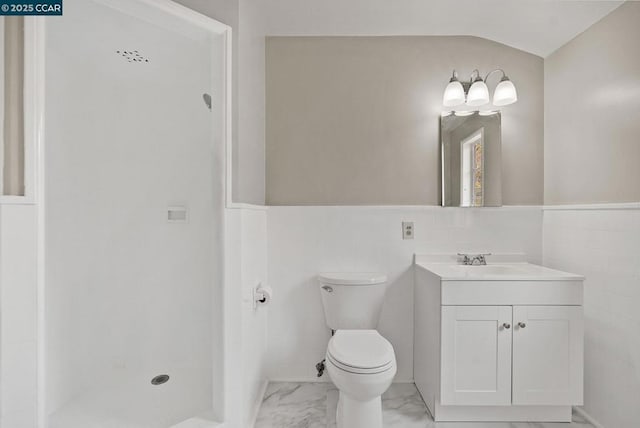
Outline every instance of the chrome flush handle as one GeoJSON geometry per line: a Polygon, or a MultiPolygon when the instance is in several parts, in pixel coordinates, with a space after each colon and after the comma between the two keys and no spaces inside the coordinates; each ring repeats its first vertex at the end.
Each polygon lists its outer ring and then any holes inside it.
{"type": "Polygon", "coordinates": [[[334,291],[333,288],[327,285],[325,285],[321,287],[324,291],[331,293],[334,291]]]}

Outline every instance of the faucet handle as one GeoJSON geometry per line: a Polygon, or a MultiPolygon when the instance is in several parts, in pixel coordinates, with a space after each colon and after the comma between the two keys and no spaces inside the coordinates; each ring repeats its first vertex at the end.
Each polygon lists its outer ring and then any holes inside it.
{"type": "Polygon", "coordinates": [[[490,256],[492,254],[490,253],[481,253],[473,257],[475,258],[473,259],[478,261],[480,265],[486,265],[486,256],[490,256]]]}
{"type": "Polygon", "coordinates": [[[491,255],[491,253],[478,253],[480,254],[471,255],[463,253],[457,253],[458,257],[462,257],[462,263],[466,265],[472,265],[477,261],[478,263],[482,265],[486,265],[486,261],[485,257],[491,255]]]}
{"type": "Polygon", "coordinates": [[[462,263],[465,264],[469,264],[472,259],[471,258],[469,255],[470,254],[462,253],[457,253],[458,256],[462,258],[462,263]]]}

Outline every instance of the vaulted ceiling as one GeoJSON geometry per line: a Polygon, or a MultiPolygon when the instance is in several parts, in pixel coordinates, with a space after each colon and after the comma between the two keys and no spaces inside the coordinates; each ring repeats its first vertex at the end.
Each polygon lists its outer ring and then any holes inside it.
{"type": "Polygon", "coordinates": [[[566,43],[619,6],[623,1],[539,0],[269,0],[262,4],[267,35],[468,35],[486,38],[544,57],[566,43]]]}

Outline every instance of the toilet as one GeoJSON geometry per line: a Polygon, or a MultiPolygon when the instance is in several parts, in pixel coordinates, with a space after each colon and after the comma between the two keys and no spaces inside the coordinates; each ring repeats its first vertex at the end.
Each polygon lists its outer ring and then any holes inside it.
{"type": "Polygon", "coordinates": [[[339,397],[336,418],[338,428],[383,428],[382,417],[381,396],[390,386],[397,370],[394,350],[390,342],[381,335],[376,330],[387,287],[387,276],[379,273],[323,273],[318,276],[325,316],[326,324],[334,333],[327,346],[325,365],[329,376],[339,391],[339,397]]]}

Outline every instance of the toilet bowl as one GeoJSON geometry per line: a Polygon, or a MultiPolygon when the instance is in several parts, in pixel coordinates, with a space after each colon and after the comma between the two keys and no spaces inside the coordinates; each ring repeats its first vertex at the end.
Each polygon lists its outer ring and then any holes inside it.
{"type": "Polygon", "coordinates": [[[397,370],[395,355],[392,345],[376,331],[388,284],[387,277],[384,273],[372,272],[345,272],[340,273],[323,273],[318,276],[326,324],[334,333],[328,344],[325,361],[326,372],[340,392],[336,417],[338,428],[382,428],[382,415],[381,396],[390,386],[397,370]]]}
{"type": "Polygon", "coordinates": [[[382,417],[381,396],[390,386],[397,370],[395,356],[392,345],[375,330],[337,330],[329,342],[326,355],[326,366],[328,374],[339,391],[339,398],[336,419],[338,428],[383,428],[382,417]]]}

